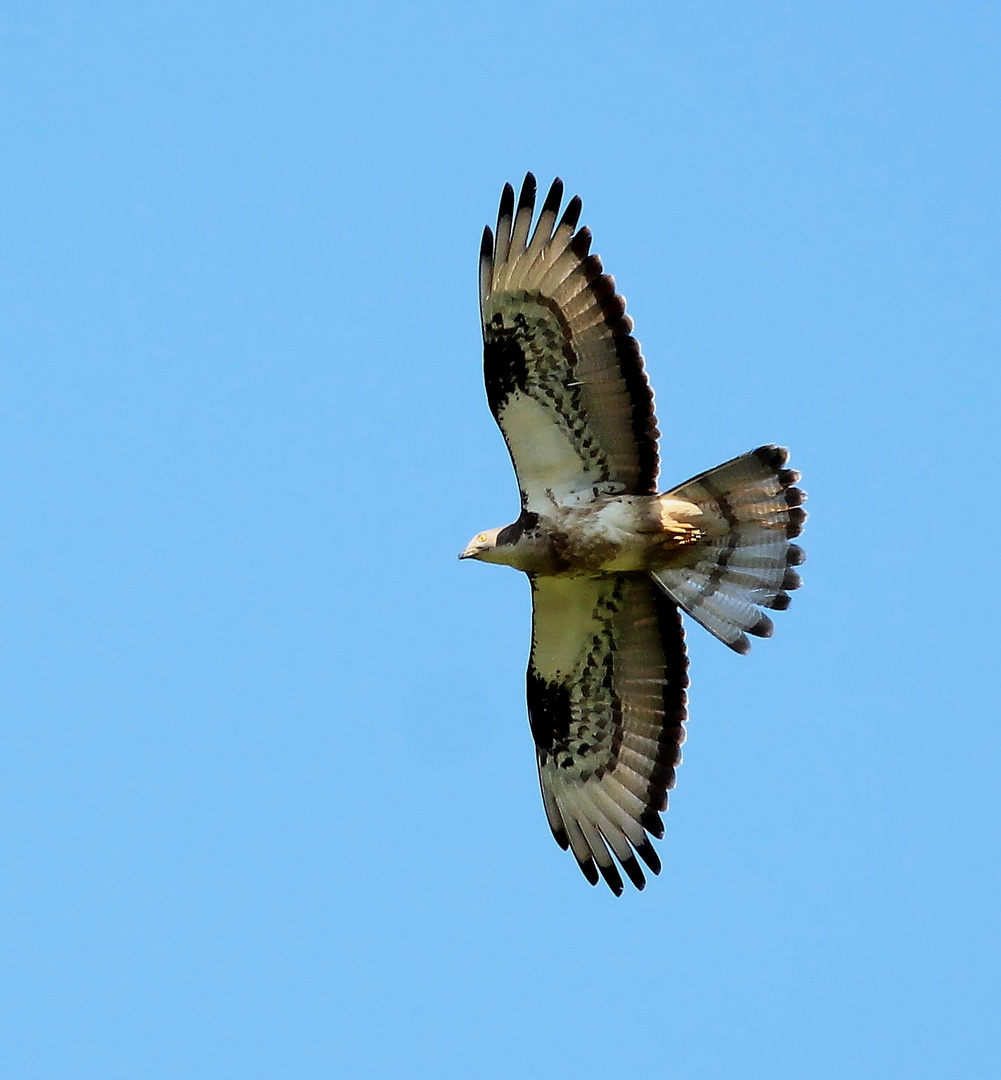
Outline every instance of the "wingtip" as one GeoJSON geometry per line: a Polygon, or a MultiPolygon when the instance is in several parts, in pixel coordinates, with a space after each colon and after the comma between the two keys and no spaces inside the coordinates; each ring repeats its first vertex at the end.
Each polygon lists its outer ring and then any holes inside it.
{"type": "Polygon", "coordinates": [[[659,812],[651,806],[645,809],[641,815],[639,820],[643,828],[657,839],[661,839],[664,834],[664,824],[659,812]]]}
{"type": "MultiPolygon", "coordinates": [[[[582,260],[593,258],[589,254],[592,241],[592,235],[591,230],[586,226],[582,226],[574,236],[571,242],[571,248],[576,255],[582,260]]],[[[587,276],[590,278],[596,276],[601,273],[601,265],[599,260],[596,273],[592,273],[587,276]]]]}
{"type": "Polygon", "coordinates": [[[530,210],[534,208],[537,191],[537,184],[536,179],[533,173],[527,172],[521,188],[518,203],[518,212],[526,209],[530,210]]]}
{"type": "MultiPolygon", "coordinates": [[[[502,190],[498,213],[498,222],[499,224],[502,220],[512,218],[514,210],[514,190],[512,185],[506,181],[502,190]]],[[[498,232],[501,231],[498,223],[498,232]]]]}
{"type": "Polygon", "coordinates": [[[598,864],[598,869],[602,877],[614,895],[621,896],[624,890],[624,886],[620,875],[614,864],[610,862],[607,866],[598,864]]]}
{"type": "Polygon", "coordinates": [[[589,859],[585,862],[578,861],[578,865],[586,879],[592,886],[596,886],[599,880],[599,874],[593,859],[589,859]]]}
{"type": "Polygon", "coordinates": [[[646,882],[645,876],[636,859],[632,857],[621,862],[622,867],[630,881],[636,889],[641,891],[645,888],[646,882]]]}
{"type": "Polygon", "coordinates": [[[569,201],[559,222],[559,229],[567,225],[572,230],[576,228],[578,222],[582,211],[582,200],[578,195],[574,195],[569,201]]]}
{"type": "Polygon", "coordinates": [[[642,843],[636,846],[637,853],[653,874],[657,875],[661,872],[662,864],[660,859],[649,839],[645,839],[642,843]]]}
{"type": "Polygon", "coordinates": [[[555,216],[559,209],[563,197],[564,185],[561,177],[556,177],[552,183],[543,205],[542,214],[549,213],[555,216]]]}

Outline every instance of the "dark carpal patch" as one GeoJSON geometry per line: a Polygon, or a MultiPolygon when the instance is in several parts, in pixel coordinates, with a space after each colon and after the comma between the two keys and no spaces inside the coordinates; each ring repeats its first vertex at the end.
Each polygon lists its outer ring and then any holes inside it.
{"type": "Polygon", "coordinates": [[[548,755],[558,746],[565,744],[569,736],[572,719],[572,710],[567,684],[551,682],[540,677],[531,666],[527,673],[527,698],[530,728],[544,764],[548,755]]]}
{"type": "Polygon", "coordinates": [[[541,765],[551,763],[560,768],[574,771],[579,782],[585,781],[592,775],[601,775],[618,752],[622,738],[622,703],[614,684],[617,645],[614,622],[621,603],[624,580],[608,579],[608,590],[604,590],[591,617],[602,626],[592,637],[585,651],[575,662],[573,671],[566,681],[548,682],[540,677],[531,660],[528,673],[528,701],[531,727],[539,752],[541,765]]]}
{"type": "Polygon", "coordinates": [[[518,326],[507,328],[502,325],[502,318],[499,314],[484,330],[484,377],[489,406],[496,418],[508,397],[516,390],[525,391],[529,375],[526,352],[519,338],[525,332],[523,327],[518,326]]]}
{"type": "MultiPolygon", "coordinates": [[[[521,311],[506,316],[498,312],[484,327],[484,374],[489,405],[505,435],[504,414],[510,398],[516,393],[527,396],[551,412],[553,422],[562,428],[574,447],[582,465],[599,484],[611,479],[611,464],[589,420],[581,391],[582,384],[574,377],[578,361],[571,343],[571,331],[560,308],[550,297],[526,294],[525,298],[548,311],[548,315],[530,321],[521,311]]],[[[628,467],[622,464],[623,483],[628,491],[634,486],[628,467]]],[[[512,456],[517,458],[517,450],[512,448],[512,456]]]]}

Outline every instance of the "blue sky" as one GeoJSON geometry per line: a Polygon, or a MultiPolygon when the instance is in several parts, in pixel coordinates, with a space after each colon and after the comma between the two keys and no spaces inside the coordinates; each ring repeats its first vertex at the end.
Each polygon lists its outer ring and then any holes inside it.
{"type": "Polygon", "coordinates": [[[995,643],[998,431],[1000,9],[993,3],[424,3],[8,3],[2,12],[4,306],[2,572],[3,1061],[13,1078],[427,1077],[436,1080],[652,1076],[681,1080],[988,1077],[999,1072],[999,708],[995,643]],[[510,570],[455,561],[470,534],[516,515],[515,483],[481,386],[474,257],[503,185],[529,169],[580,193],[598,250],[628,299],[658,398],[665,487],[766,441],[788,444],[810,494],[805,585],[769,640],[741,659],[690,625],[693,682],[689,739],[661,850],[666,869],[641,895],[592,890],[550,837],[540,805],[523,693],[529,626],[528,586],[510,570]]]}

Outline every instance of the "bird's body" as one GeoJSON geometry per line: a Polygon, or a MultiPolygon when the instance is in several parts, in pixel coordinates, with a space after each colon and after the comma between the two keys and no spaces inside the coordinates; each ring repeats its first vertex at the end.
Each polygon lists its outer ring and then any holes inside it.
{"type": "Polygon", "coordinates": [[[797,473],[786,468],[787,451],[777,446],[762,446],[664,493],[657,493],[658,436],[652,396],[624,301],[590,249],[590,232],[576,227],[581,200],[573,198],[557,223],[563,183],[554,182],[530,239],[536,183],[529,173],[516,209],[510,185],[503,191],[496,236],[487,228],[481,249],[480,288],[487,398],[510,450],[521,491],[521,513],[513,524],[476,535],[461,556],[512,566],[530,576],[533,600],[532,650],[527,678],[528,705],[546,814],[558,843],[571,849],[592,884],[602,875],[616,894],[623,889],[612,855],[640,889],[645,881],[636,854],[656,873],[661,865],[647,835],[663,835],[661,817],[679,760],[687,709],[687,662],[679,606],[737,652],[749,650],[747,635],[770,636],[773,624],[760,608],[783,609],[800,581],[793,568],[804,556],[791,541],[805,521],[797,473]]]}
{"type": "Polygon", "coordinates": [[[695,544],[704,534],[699,521],[704,515],[697,505],[668,496],[600,495],[591,498],[554,505],[547,516],[526,510],[515,523],[496,533],[506,533],[505,541],[477,553],[475,549],[462,555],[513,567],[525,572],[560,577],[577,577],[597,574],[660,569],[683,565],[695,555],[695,544]]]}

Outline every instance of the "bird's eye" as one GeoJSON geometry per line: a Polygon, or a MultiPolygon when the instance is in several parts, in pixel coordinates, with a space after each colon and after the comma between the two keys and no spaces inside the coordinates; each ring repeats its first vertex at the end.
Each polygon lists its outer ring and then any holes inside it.
{"type": "Polygon", "coordinates": [[[487,536],[484,532],[478,535],[477,540],[478,543],[483,543],[487,540],[487,536]]]}

